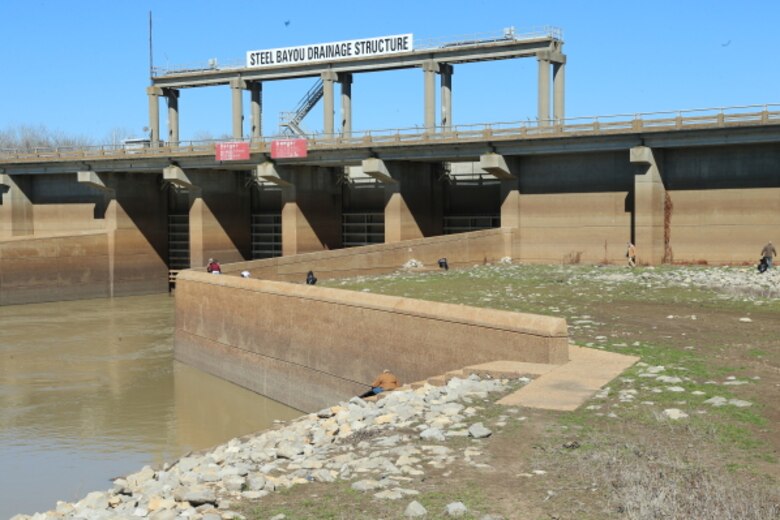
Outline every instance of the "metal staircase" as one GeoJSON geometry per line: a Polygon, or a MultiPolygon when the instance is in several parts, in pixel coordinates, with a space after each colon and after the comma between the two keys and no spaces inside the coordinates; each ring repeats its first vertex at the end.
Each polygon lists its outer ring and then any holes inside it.
{"type": "Polygon", "coordinates": [[[294,137],[305,137],[306,133],[300,125],[304,118],[323,96],[323,83],[320,78],[315,84],[304,96],[300,101],[294,112],[282,112],[280,115],[280,129],[283,134],[294,137]]]}

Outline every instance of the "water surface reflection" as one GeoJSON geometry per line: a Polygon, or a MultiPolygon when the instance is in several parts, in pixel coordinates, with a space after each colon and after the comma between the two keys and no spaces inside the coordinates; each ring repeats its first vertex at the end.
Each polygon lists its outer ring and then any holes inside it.
{"type": "Polygon", "coordinates": [[[237,436],[266,428],[276,419],[290,419],[301,413],[172,360],[173,299],[166,294],[138,297],[0,307],[0,518],[54,508],[57,500],[75,501],[90,491],[110,488],[109,478],[133,472],[145,465],[173,460],[187,451],[207,448],[237,436]]]}

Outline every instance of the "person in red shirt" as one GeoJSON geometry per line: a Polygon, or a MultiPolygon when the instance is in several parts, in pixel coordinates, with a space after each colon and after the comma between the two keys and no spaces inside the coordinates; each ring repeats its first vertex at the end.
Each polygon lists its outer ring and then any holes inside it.
{"type": "Polygon", "coordinates": [[[221,274],[221,267],[216,259],[210,258],[206,269],[208,273],[215,274],[221,274]]]}

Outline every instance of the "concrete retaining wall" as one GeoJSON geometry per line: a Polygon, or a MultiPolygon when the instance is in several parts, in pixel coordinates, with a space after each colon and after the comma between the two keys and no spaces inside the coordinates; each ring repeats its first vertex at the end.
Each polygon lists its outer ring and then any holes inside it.
{"type": "Polygon", "coordinates": [[[384,244],[319,252],[230,264],[223,267],[226,274],[235,274],[248,269],[254,278],[283,281],[302,282],[309,270],[313,270],[319,279],[346,277],[364,274],[380,274],[395,271],[412,259],[422,262],[425,267],[436,268],[438,258],[446,257],[451,267],[497,262],[508,254],[508,247],[511,241],[511,230],[492,229],[480,231],[384,244]]]}
{"type": "Polygon", "coordinates": [[[22,304],[26,303],[106,297],[110,294],[109,237],[106,231],[80,234],[34,238],[24,237],[0,241],[0,305],[22,304]]]}
{"type": "Polygon", "coordinates": [[[631,239],[631,212],[625,209],[627,192],[606,192],[602,193],[520,195],[520,227],[514,231],[511,252],[507,255],[518,261],[529,263],[587,263],[623,263],[625,259],[626,242],[631,239]]]}
{"type": "Polygon", "coordinates": [[[389,367],[404,382],[420,380],[468,365],[500,359],[559,364],[568,361],[568,341],[565,319],[317,287],[188,271],[182,273],[177,283],[176,299],[175,354],[177,359],[303,411],[312,411],[364,391],[379,371],[389,367]]]}
{"type": "Polygon", "coordinates": [[[674,262],[705,262],[709,264],[722,264],[746,262],[758,262],[762,246],[767,242],[780,243],[780,188],[757,188],[753,189],[685,190],[669,192],[673,206],[670,218],[670,242],[674,262]]]}

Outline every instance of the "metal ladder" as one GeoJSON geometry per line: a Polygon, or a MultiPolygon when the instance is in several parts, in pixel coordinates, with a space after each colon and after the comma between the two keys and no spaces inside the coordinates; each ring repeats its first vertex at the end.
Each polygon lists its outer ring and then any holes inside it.
{"type": "Polygon", "coordinates": [[[301,127],[300,124],[305,117],[323,96],[323,83],[321,79],[318,79],[314,86],[308,91],[300,101],[294,112],[283,112],[280,116],[280,127],[283,134],[296,137],[305,137],[306,133],[301,127]]]}

